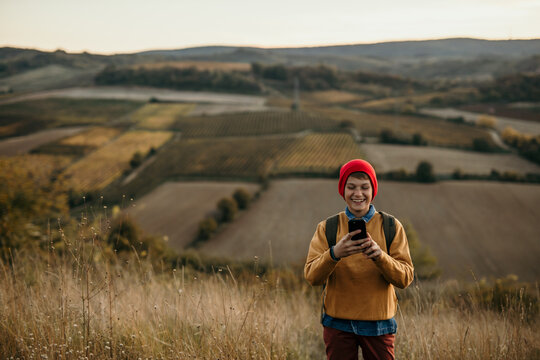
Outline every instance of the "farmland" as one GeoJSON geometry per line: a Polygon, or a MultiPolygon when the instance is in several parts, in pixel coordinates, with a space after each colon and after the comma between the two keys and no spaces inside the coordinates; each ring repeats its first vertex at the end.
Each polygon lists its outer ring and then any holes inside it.
{"type": "Polygon", "coordinates": [[[164,104],[156,103],[149,103],[130,115],[130,119],[137,124],[138,128],[158,130],[166,130],[175,122],[178,117],[189,114],[194,107],[194,104],[174,104],[168,103],[164,104]]]}
{"type": "Polygon", "coordinates": [[[335,174],[341,165],[350,159],[363,157],[357,145],[349,134],[337,134],[311,134],[296,140],[294,144],[283,152],[273,169],[273,173],[277,174],[298,173],[310,173],[308,172],[335,174]]]}
{"type": "Polygon", "coordinates": [[[133,68],[158,69],[170,67],[175,68],[182,69],[194,67],[198,70],[218,71],[240,71],[245,72],[250,71],[251,67],[250,63],[230,62],[223,62],[201,61],[172,61],[170,62],[159,62],[155,63],[139,64],[132,66],[133,68]]]}
{"type": "Polygon", "coordinates": [[[169,245],[177,249],[184,249],[195,237],[199,221],[215,210],[216,204],[219,199],[231,196],[236,189],[243,188],[253,194],[259,187],[255,184],[236,182],[184,182],[174,183],[168,182],[158,187],[150,193],[135,201],[135,206],[128,208],[127,212],[146,232],[167,237],[169,245]]]}
{"type": "MultiPolygon", "coordinates": [[[[502,131],[507,127],[511,127],[520,132],[535,135],[540,133],[540,122],[496,116],[496,123],[497,129],[502,131]]],[[[421,110],[421,113],[432,116],[436,116],[442,118],[450,118],[461,117],[470,122],[475,122],[481,114],[467,111],[450,108],[426,108],[421,110]]]]}
{"type": "Polygon", "coordinates": [[[101,125],[109,123],[127,114],[143,104],[131,101],[115,100],[77,99],[55,98],[21,102],[3,105],[0,106],[0,138],[28,134],[40,130],[58,127],[89,125],[101,125]]]}
{"type": "Polygon", "coordinates": [[[217,116],[195,117],[183,117],[178,119],[172,129],[181,131],[184,137],[215,137],[238,136],[252,136],[272,134],[292,133],[309,129],[317,131],[327,131],[337,129],[337,123],[327,118],[303,112],[280,111],[282,112],[258,112],[234,114],[226,114],[217,116]]]}
{"type": "Polygon", "coordinates": [[[457,124],[433,118],[403,115],[378,114],[340,109],[336,108],[317,108],[319,112],[330,118],[340,122],[344,121],[351,122],[360,132],[362,136],[378,136],[382,130],[388,129],[398,136],[411,138],[414,133],[421,133],[430,145],[461,148],[471,148],[474,139],[483,139],[491,145],[496,146],[493,141],[489,133],[485,130],[468,125],[462,124],[457,124]]]}
{"type": "Polygon", "coordinates": [[[91,191],[102,189],[121,176],[123,172],[129,168],[129,161],[137,151],[144,155],[152,148],[158,148],[171,138],[172,134],[168,132],[155,132],[133,131],[125,134],[114,141],[100,148],[69,167],[64,174],[69,180],[72,187],[78,190],[91,191]]]}
{"type": "Polygon", "coordinates": [[[84,130],[84,127],[70,127],[66,128],[43,130],[27,135],[26,135],[0,140],[0,155],[9,156],[17,155],[26,153],[33,149],[38,147],[41,145],[49,143],[84,130]]]}
{"type": "MultiPolygon", "coordinates": [[[[537,265],[537,255],[540,251],[535,224],[540,215],[540,209],[536,206],[540,201],[540,187],[533,185],[487,182],[447,182],[429,185],[380,181],[380,192],[375,199],[374,203],[378,210],[388,211],[404,222],[412,223],[423,243],[428,244],[439,261],[444,276],[449,278],[456,277],[472,281],[472,274],[477,277],[498,277],[514,274],[524,281],[534,281],[540,277],[540,270],[537,265]]],[[[304,180],[291,179],[274,181],[268,191],[264,193],[251,209],[202,247],[204,253],[250,260],[255,256],[277,263],[300,263],[305,260],[309,244],[317,223],[331,215],[344,209],[345,204],[337,191],[337,180],[308,179],[304,180]]]]}
{"type": "Polygon", "coordinates": [[[437,174],[451,174],[457,169],[469,174],[479,174],[488,175],[494,169],[501,173],[506,172],[511,172],[520,174],[533,173],[540,173],[540,166],[526,160],[514,154],[484,153],[453,149],[418,146],[405,146],[385,144],[362,144],[361,149],[372,163],[378,172],[386,172],[394,170],[404,169],[409,172],[415,172],[417,166],[420,161],[429,161],[433,166],[433,171],[437,174]]]}

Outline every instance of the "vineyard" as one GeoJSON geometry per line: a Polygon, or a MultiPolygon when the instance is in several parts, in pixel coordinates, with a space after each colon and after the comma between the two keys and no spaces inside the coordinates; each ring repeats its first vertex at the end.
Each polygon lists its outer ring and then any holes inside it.
{"type": "Polygon", "coordinates": [[[131,120],[137,123],[137,127],[145,129],[162,130],[166,130],[175,122],[178,117],[188,115],[195,106],[194,104],[184,104],[172,103],[168,104],[156,103],[149,103],[144,106],[131,115],[130,116],[131,120]]]}
{"type": "Polygon", "coordinates": [[[330,131],[336,129],[337,123],[327,118],[303,112],[299,112],[283,111],[284,112],[255,112],[214,116],[192,117],[185,117],[178,119],[173,128],[173,129],[181,131],[184,137],[215,137],[238,136],[255,136],[259,135],[293,133],[309,129],[317,131],[330,131]]]}
{"type": "Polygon", "coordinates": [[[326,173],[330,174],[335,173],[338,168],[350,159],[362,157],[359,147],[349,134],[311,134],[297,140],[287,149],[282,154],[274,167],[273,172],[281,174],[314,172],[317,173],[326,173]]]}
{"type": "Polygon", "coordinates": [[[98,125],[105,124],[129,113],[141,105],[139,102],[117,100],[52,98],[48,99],[20,102],[0,106],[0,137],[5,137],[22,135],[48,128],[82,125],[98,125]]]}
{"type": "Polygon", "coordinates": [[[100,148],[74,164],[67,169],[64,174],[69,180],[72,187],[78,190],[90,191],[104,188],[117,178],[120,177],[125,170],[129,169],[129,162],[135,153],[147,154],[151,148],[158,148],[166,142],[172,137],[172,133],[168,132],[157,132],[133,131],[125,134],[114,141],[100,148]]]}
{"type": "Polygon", "coordinates": [[[390,130],[399,137],[410,138],[416,133],[421,133],[425,140],[431,145],[461,148],[471,148],[474,139],[483,139],[489,144],[496,147],[490,135],[486,130],[463,124],[459,124],[432,118],[402,115],[377,114],[333,108],[319,108],[318,111],[325,116],[340,122],[344,121],[349,122],[355,126],[363,136],[379,136],[380,132],[384,130],[390,130]]]}

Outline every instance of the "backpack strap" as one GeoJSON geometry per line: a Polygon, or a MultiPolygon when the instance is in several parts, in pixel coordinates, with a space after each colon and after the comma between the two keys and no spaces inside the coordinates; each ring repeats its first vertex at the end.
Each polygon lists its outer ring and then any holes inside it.
{"type": "Polygon", "coordinates": [[[385,236],[386,245],[387,253],[390,254],[390,247],[392,243],[396,233],[396,225],[394,216],[391,215],[381,211],[378,212],[382,215],[383,225],[383,229],[385,236]]]}
{"type": "Polygon", "coordinates": [[[327,218],[326,223],[326,228],[325,233],[327,241],[329,248],[330,248],[336,244],[336,240],[338,227],[339,218],[339,214],[337,214],[327,218]]]}

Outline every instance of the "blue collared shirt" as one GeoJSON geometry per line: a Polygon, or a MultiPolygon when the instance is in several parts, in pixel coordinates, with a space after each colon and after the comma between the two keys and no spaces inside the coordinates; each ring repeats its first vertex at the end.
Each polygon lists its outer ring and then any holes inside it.
{"type": "MultiPolygon", "coordinates": [[[[329,327],[343,331],[353,333],[357,335],[368,336],[377,336],[396,333],[397,329],[397,324],[394,318],[386,320],[372,321],[350,320],[334,318],[324,313],[323,315],[322,322],[323,326],[329,327]]],[[[371,220],[376,212],[375,207],[371,204],[367,213],[362,218],[367,223],[371,220]]],[[[346,214],[349,219],[356,218],[347,207],[345,211],[346,214]]]]}

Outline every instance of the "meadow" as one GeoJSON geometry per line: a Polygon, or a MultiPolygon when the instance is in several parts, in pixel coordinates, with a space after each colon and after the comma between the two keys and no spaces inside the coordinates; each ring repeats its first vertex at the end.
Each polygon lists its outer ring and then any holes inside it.
{"type": "MultiPolygon", "coordinates": [[[[214,261],[214,270],[207,273],[194,270],[191,266],[168,267],[164,266],[153,267],[149,261],[141,259],[136,254],[115,256],[104,262],[99,243],[84,224],[79,233],[88,238],[83,241],[63,237],[67,251],[62,255],[51,247],[43,258],[23,252],[14,255],[10,262],[0,261],[0,304],[2,321],[0,326],[1,358],[124,359],[156,358],[166,359],[325,359],[320,321],[320,289],[312,288],[301,279],[299,269],[272,269],[262,274],[256,270],[257,262],[239,272],[233,272],[225,262],[221,267],[214,261]]],[[[406,292],[400,292],[401,302],[397,315],[396,357],[403,359],[535,359],[540,355],[540,345],[536,332],[538,309],[538,290],[522,285],[509,286],[505,279],[498,286],[481,282],[472,287],[454,282],[428,283],[416,282],[406,292]]]]}

